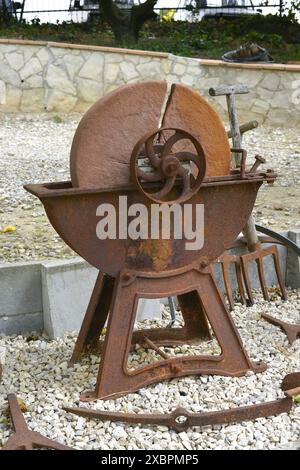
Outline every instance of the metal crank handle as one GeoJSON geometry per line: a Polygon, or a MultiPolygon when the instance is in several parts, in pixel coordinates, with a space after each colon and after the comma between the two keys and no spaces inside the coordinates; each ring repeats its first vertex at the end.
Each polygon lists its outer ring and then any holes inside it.
{"type": "Polygon", "coordinates": [[[119,421],[134,424],[140,424],[163,425],[171,428],[178,432],[186,431],[190,426],[205,426],[219,424],[225,424],[249,420],[253,420],[262,417],[274,416],[291,410],[293,403],[292,397],[287,397],[282,399],[269,402],[242,407],[238,407],[231,409],[218,411],[195,413],[191,413],[183,408],[178,408],[169,414],[139,414],[93,410],[85,408],[62,408],[66,411],[82,417],[113,421],[114,422],[119,421]]]}
{"type": "Polygon", "coordinates": [[[266,163],[266,162],[265,158],[259,155],[256,155],[255,158],[255,162],[251,168],[248,173],[253,174],[256,172],[260,165],[266,163]]]}

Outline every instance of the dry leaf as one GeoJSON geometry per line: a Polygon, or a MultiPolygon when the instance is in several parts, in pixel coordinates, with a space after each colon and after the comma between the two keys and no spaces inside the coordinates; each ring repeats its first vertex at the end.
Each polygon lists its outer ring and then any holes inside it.
{"type": "Polygon", "coordinates": [[[7,225],[9,226],[4,227],[1,231],[1,233],[8,233],[15,232],[17,230],[15,226],[7,225]]]}

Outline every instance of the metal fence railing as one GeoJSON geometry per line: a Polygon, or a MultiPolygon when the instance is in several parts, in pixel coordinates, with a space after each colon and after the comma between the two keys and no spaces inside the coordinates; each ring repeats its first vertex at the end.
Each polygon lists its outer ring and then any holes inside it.
{"type": "MultiPolygon", "coordinates": [[[[197,12],[192,13],[189,7],[193,0],[158,0],[155,10],[161,17],[170,16],[176,20],[196,20],[200,19],[204,16],[215,16],[219,15],[228,16],[236,16],[240,14],[251,14],[260,13],[262,14],[275,13],[282,15],[284,10],[284,0],[270,0],[270,4],[267,6],[263,0],[254,2],[250,0],[198,0],[199,8],[197,12]]],[[[0,0],[0,10],[1,8],[1,3],[7,2],[7,5],[14,3],[17,8],[14,15],[19,19],[23,19],[27,21],[37,20],[43,23],[60,23],[64,21],[82,22],[99,15],[98,1],[88,0],[28,0],[17,2],[13,2],[10,0],[0,0]]],[[[117,5],[125,9],[129,9],[134,0],[116,0],[117,5]]]]}

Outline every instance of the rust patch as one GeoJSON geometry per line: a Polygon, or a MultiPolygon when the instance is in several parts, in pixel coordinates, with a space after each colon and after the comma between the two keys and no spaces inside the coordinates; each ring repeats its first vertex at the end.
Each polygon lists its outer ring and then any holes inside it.
{"type": "Polygon", "coordinates": [[[146,267],[158,272],[166,269],[170,266],[170,262],[172,258],[173,250],[173,240],[158,240],[146,239],[148,240],[143,240],[138,243],[136,242],[129,246],[127,253],[127,259],[128,265],[132,268],[138,269],[139,267],[142,269],[146,267]]]}

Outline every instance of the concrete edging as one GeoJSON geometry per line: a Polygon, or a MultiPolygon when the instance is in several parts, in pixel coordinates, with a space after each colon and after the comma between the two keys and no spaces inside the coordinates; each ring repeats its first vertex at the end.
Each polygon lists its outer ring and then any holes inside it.
{"type": "MultiPolygon", "coordinates": [[[[21,334],[27,332],[44,330],[52,338],[60,336],[67,331],[78,331],[89,300],[96,277],[98,271],[82,259],[78,257],[73,259],[65,260],[0,264],[0,332],[7,334],[21,334]]],[[[291,251],[282,246],[278,246],[282,270],[285,274],[286,284],[291,287],[300,288],[300,259],[291,251]]],[[[144,302],[138,312],[139,319],[159,316],[159,306],[158,301],[153,300],[153,303],[144,302]]],[[[271,258],[265,260],[266,279],[269,285],[275,284],[276,280],[271,258]]],[[[300,245],[300,229],[283,233],[300,245]]],[[[253,266],[250,273],[253,288],[259,288],[257,273],[253,266]]],[[[221,289],[224,289],[219,268],[215,272],[217,281],[221,289]]],[[[232,287],[236,286],[235,276],[232,272],[232,287]]]]}

